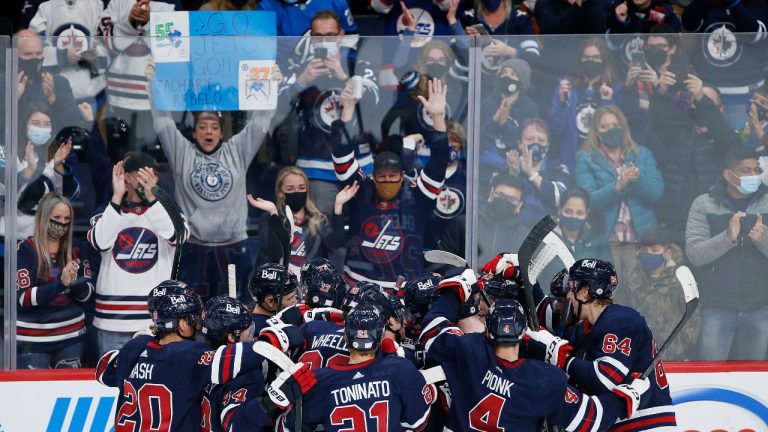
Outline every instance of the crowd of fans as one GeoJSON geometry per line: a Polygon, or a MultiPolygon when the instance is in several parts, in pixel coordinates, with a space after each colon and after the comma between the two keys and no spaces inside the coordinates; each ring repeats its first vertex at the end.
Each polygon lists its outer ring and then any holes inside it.
{"type": "MultiPolygon", "coordinates": [[[[659,0],[379,0],[349,6],[345,0],[286,1],[282,0],[28,0],[15,2],[0,29],[13,33],[19,72],[15,77],[17,105],[18,143],[5,143],[3,165],[17,170],[17,202],[8,202],[0,228],[7,237],[6,217],[15,211],[15,236],[19,242],[17,283],[19,367],[77,367],[124,343],[150,323],[145,300],[147,291],[169,277],[177,254],[179,277],[205,298],[227,293],[227,264],[236,264],[238,296],[253,307],[246,285],[250,273],[259,265],[283,260],[282,244],[270,227],[287,221],[292,228],[288,267],[295,273],[309,259],[326,257],[339,266],[350,286],[368,280],[389,288],[432,268],[423,259],[423,251],[438,248],[465,256],[467,231],[474,230],[479,262],[486,262],[500,250],[516,251],[532,226],[547,213],[558,219],[558,231],[576,256],[609,259],[616,265],[621,288],[615,294],[645,315],[659,339],[669,333],[668,317],[680,315],[683,301],[673,274],[680,265],[690,265],[699,279],[703,308],[674,359],[766,359],[768,332],[760,325],[768,320],[768,238],[762,215],[768,211],[768,149],[768,87],[765,83],[765,43],[768,5],[761,0],[693,0],[685,5],[659,0]],[[279,38],[275,66],[269,74],[280,90],[276,110],[168,112],[156,109],[151,92],[155,69],[148,37],[150,11],[211,11],[264,10],[276,13],[279,38]],[[478,201],[476,226],[466,217],[469,182],[478,201]],[[174,197],[175,205],[162,199],[163,190],[174,197]],[[12,146],[18,159],[9,164],[12,146]]],[[[545,270],[543,280],[560,269],[545,270]]]]}

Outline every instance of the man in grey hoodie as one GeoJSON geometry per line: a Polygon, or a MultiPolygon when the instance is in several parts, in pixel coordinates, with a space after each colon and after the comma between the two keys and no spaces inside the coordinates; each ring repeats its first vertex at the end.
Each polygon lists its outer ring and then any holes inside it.
{"type": "MultiPolygon", "coordinates": [[[[252,112],[246,127],[226,141],[222,140],[222,122],[220,113],[207,111],[196,112],[192,142],[178,130],[170,113],[158,111],[152,104],[154,127],[174,177],[176,201],[189,222],[190,236],[182,251],[179,279],[195,287],[197,293],[207,298],[226,293],[227,285],[226,269],[228,264],[236,264],[238,277],[238,292],[242,293],[253,266],[252,254],[247,249],[246,219],[248,214],[246,196],[246,172],[266,136],[274,110],[252,112]]],[[[283,80],[279,69],[276,65],[272,71],[271,80],[283,80]]],[[[147,71],[148,79],[154,75],[154,69],[150,66],[147,71]]]]}

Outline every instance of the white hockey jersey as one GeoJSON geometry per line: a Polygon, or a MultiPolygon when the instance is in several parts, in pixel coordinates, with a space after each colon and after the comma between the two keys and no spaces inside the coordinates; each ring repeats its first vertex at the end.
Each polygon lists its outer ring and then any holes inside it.
{"type": "MultiPolygon", "coordinates": [[[[107,74],[107,97],[110,105],[130,110],[145,111],[150,109],[146,85],[145,70],[151,54],[149,42],[149,26],[145,25],[137,29],[132,26],[128,19],[135,0],[111,0],[102,15],[101,24],[101,31],[104,36],[104,43],[111,50],[114,57],[107,74]]],[[[152,12],[175,11],[175,4],[158,1],[151,1],[149,5],[152,12]]]]}
{"type": "Polygon", "coordinates": [[[173,259],[176,246],[176,235],[171,219],[166,210],[158,201],[150,206],[126,206],[121,208],[111,203],[102,214],[94,216],[87,236],[89,244],[101,253],[101,263],[96,288],[94,325],[100,329],[119,332],[134,332],[146,329],[152,323],[147,309],[146,297],[150,290],[164,280],[170,279],[173,259]]]}
{"type": "Polygon", "coordinates": [[[97,36],[101,15],[104,8],[101,0],[79,0],[69,7],[64,0],[49,0],[40,4],[36,14],[30,22],[30,29],[42,35],[46,43],[45,50],[44,66],[58,66],[61,75],[68,80],[72,89],[75,99],[79,100],[94,97],[105,88],[108,57],[106,50],[97,36]],[[70,64],[67,53],[70,48],[80,53],[90,52],[92,60],[70,64]]]}

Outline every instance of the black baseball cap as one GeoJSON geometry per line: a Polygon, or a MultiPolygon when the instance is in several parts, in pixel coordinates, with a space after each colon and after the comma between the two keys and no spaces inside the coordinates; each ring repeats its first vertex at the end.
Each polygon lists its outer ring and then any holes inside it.
{"type": "Polygon", "coordinates": [[[384,151],[375,156],[374,162],[374,171],[386,168],[391,168],[399,171],[403,171],[403,166],[400,157],[396,153],[389,151],[384,151]]]}
{"type": "Polygon", "coordinates": [[[156,160],[150,155],[144,152],[132,152],[124,162],[124,171],[128,173],[137,171],[142,168],[154,168],[158,170],[159,166],[156,160]]]}

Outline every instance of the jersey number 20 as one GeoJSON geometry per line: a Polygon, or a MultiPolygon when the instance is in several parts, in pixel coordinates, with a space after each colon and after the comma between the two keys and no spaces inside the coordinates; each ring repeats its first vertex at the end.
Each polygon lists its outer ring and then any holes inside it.
{"type": "Polygon", "coordinates": [[[132,432],[136,431],[147,432],[169,430],[172,419],[172,394],[166,386],[158,384],[143,384],[137,393],[132,384],[126,380],[123,384],[123,394],[125,401],[119,410],[115,427],[115,432],[132,432]],[[127,420],[136,414],[138,409],[139,415],[139,420],[127,420]]]}

